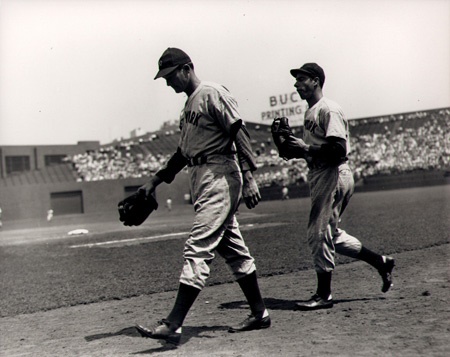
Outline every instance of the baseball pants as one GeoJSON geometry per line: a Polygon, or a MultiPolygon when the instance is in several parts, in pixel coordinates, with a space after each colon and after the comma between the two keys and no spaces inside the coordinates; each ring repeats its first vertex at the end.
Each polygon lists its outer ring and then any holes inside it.
{"type": "Polygon", "coordinates": [[[343,164],[338,167],[331,167],[312,169],[308,172],[308,178],[311,195],[311,210],[308,224],[307,237],[312,254],[315,269],[318,273],[334,271],[335,266],[335,253],[355,258],[361,250],[362,244],[358,239],[350,235],[343,230],[338,228],[340,217],[344,211],[354,191],[354,181],[352,172],[347,164],[343,164]]]}
{"type": "Polygon", "coordinates": [[[194,202],[195,216],[194,222],[184,248],[184,263],[180,279],[181,283],[201,289],[203,288],[210,273],[209,265],[215,256],[215,252],[222,256],[236,279],[240,279],[256,270],[254,260],[243,240],[235,214],[238,208],[242,193],[242,176],[238,165],[232,156],[216,155],[208,158],[208,163],[196,166],[189,167],[191,190],[194,202]]]}

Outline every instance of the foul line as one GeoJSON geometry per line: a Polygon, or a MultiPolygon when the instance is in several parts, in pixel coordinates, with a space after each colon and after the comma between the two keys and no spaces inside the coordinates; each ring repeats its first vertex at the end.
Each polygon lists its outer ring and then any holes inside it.
{"type": "Polygon", "coordinates": [[[110,245],[114,244],[129,243],[143,241],[147,241],[155,239],[163,238],[172,237],[189,234],[189,232],[180,232],[178,233],[173,233],[154,236],[148,237],[135,238],[119,240],[108,241],[95,243],[82,244],[78,245],[73,245],[69,247],[72,248],[80,248],[87,247],[89,248],[97,246],[110,245]]]}
{"type": "MultiPolygon", "coordinates": [[[[71,248],[89,248],[98,246],[119,245],[130,243],[142,242],[149,241],[157,239],[173,237],[182,236],[186,236],[191,232],[181,232],[177,233],[171,233],[153,236],[147,237],[135,238],[119,240],[115,240],[102,242],[82,244],[69,246],[71,248]]],[[[263,227],[276,226],[284,223],[270,223],[266,224],[246,224],[241,226],[241,230],[253,229],[256,227],[254,226],[263,227]]]]}

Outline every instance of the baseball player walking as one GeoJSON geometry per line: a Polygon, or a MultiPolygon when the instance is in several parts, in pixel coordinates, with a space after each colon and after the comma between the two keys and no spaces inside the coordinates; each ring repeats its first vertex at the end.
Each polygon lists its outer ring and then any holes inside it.
{"type": "Polygon", "coordinates": [[[323,69],[315,63],[306,63],[301,67],[290,71],[291,75],[296,78],[295,86],[300,97],[307,101],[309,107],[305,114],[303,140],[292,136],[289,141],[291,150],[299,150],[309,164],[308,179],[312,202],[307,231],[307,238],[312,254],[317,277],[317,290],[310,300],[296,305],[298,310],[312,310],[329,308],[333,306],[331,291],[331,285],[332,273],[335,267],[335,252],[365,261],[377,269],[382,278],[382,292],[387,292],[392,285],[392,271],[395,265],[392,257],[381,256],[364,247],[359,240],[338,227],[342,215],[354,191],[354,184],[353,175],[347,163],[347,156],[350,151],[348,123],[340,106],[336,103],[323,96],[322,89],[326,78],[323,69]]]}
{"type": "Polygon", "coordinates": [[[151,195],[162,182],[171,183],[177,173],[187,165],[195,213],[194,222],[184,248],[184,260],[177,297],[171,311],[166,318],[158,322],[153,327],[135,326],[142,336],[177,343],[181,337],[181,327],[188,312],[203,288],[210,273],[209,265],[217,253],[222,256],[237,280],[250,306],[251,314],[242,323],[229,328],[229,332],[248,331],[270,327],[271,321],[260,293],[257,279],[255,263],[242,237],[235,214],[242,196],[249,209],[255,208],[261,198],[258,187],[252,175],[256,167],[247,131],[239,113],[236,100],[225,87],[214,83],[201,81],[195,74],[193,63],[186,53],[176,48],[168,48],[159,59],[159,70],[155,78],[164,78],[169,86],[177,93],[185,93],[188,97],[180,119],[181,134],[177,150],[164,166],[141,188],[147,196],[151,195]]]}

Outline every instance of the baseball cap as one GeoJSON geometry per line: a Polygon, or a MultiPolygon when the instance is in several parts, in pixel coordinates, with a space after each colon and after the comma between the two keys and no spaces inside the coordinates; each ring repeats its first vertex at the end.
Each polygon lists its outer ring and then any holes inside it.
{"type": "Polygon", "coordinates": [[[306,63],[301,67],[297,69],[294,69],[290,70],[291,75],[295,77],[300,73],[306,74],[308,76],[313,78],[318,77],[320,81],[321,87],[322,87],[325,81],[325,75],[324,71],[318,64],[314,63],[306,63]]]}
{"type": "Polygon", "coordinates": [[[153,79],[157,79],[166,75],[170,73],[175,70],[179,66],[191,62],[190,57],[183,51],[177,48],[167,48],[164,52],[160,58],[158,62],[159,70],[155,78],[153,79]]]}

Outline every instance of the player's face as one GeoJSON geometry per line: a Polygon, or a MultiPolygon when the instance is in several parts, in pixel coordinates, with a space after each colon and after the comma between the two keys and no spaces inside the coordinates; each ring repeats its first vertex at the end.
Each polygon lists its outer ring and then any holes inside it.
{"type": "Polygon", "coordinates": [[[298,74],[296,77],[295,87],[300,96],[303,100],[307,100],[313,96],[315,91],[316,85],[315,81],[308,76],[307,76],[303,74],[298,74]]]}
{"type": "Polygon", "coordinates": [[[166,79],[167,86],[173,87],[172,88],[176,91],[174,92],[179,93],[184,92],[188,84],[188,78],[182,69],[177,69],[162,78],[166,79]]]}

